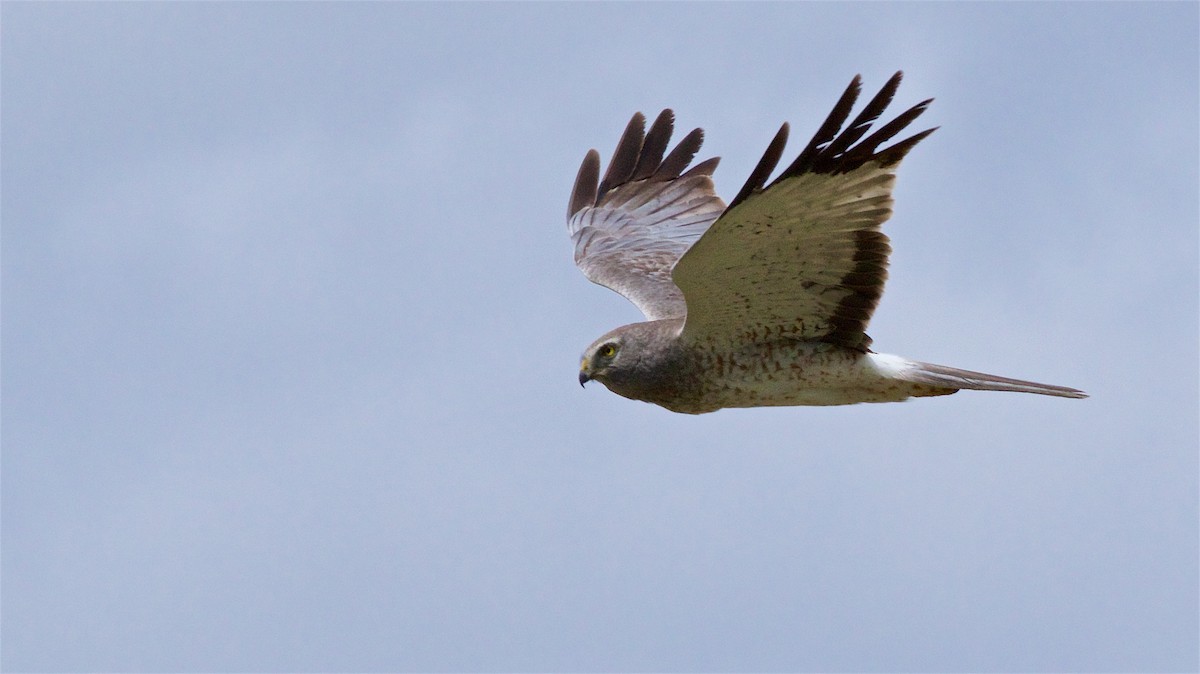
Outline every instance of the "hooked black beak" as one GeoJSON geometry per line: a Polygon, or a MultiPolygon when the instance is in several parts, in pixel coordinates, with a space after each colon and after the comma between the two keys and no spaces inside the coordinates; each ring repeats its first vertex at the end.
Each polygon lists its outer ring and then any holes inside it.
{"type": "Polygon", "coordinates": [[[591,380],[591,376],[585,371],[581,370],[579,376],[579,382],[582,388],[585,384],[585,383],[591,380]]]}

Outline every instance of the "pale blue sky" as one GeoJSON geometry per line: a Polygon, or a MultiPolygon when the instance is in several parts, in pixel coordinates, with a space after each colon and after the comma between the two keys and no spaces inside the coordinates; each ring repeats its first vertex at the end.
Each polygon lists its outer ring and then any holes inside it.
{"type": "Polygon", "coordinates": [[[1194,3],[792,4],[5,4],[2,16],[3,418],[2,668],[9,671],[781,670],[786,671],[1196,671],[1198,620],[1198,5],[1194,3]],[[700,417],[680,416],[576,383],[577,356],[597,335],[640,316],[624,299],[588,282],[573,267],[563,216],[576,167],[590,146],[607,156],[632,112],[675,108],[680,128],[706,128],[705,156],[722,155],[716,186],[727,198],[736,192],[782,120],[806,139],[856,72],[872,94],[895,69],[907,71],[896,108],[936,97],[924,120],[942,127],[907,158],[897,187],[892,278],[870,331],[880,352],[1087,389],[1088,401],[977,392],[894,405],[724,411],[700,417]]]}

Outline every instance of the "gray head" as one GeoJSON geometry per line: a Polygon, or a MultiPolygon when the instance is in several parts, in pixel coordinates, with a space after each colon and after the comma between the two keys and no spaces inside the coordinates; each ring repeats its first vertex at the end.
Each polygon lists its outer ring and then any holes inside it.
{"type": "Polygon", "coordinates": [[[625,397],[652,402],[680,386],[680,351],[677,341],[683,319],[666,319],[626,325],[613,330],[593,342],[582,355],[579,377],[581,385],[591,380],[600,381],[612,391],[625,397]]]}

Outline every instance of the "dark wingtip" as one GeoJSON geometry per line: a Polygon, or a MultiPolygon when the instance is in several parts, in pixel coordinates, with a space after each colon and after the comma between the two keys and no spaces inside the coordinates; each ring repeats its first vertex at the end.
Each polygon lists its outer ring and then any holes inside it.
{"type": "Polygon", "coordinates": [[[884,166],[894,165],[919,141],[932,133],[933,129],[923,131],[877,153],[877,148],[895,137],[925,111],[933,99],[928,99],[915,105],[863,138],[891,102],[903,78],[903,71],[896,71],[851,123],[842,129],[860,89],[861,78],[856,76],[828,117],[796,160],[782,172],[776,181],[805,173],[837,173],[851,171],[874,159],[884,166]]]}
{"type": "MultiPolygon", "coordinates": [[[[577,176],[568,209],[568,219],[587,206],[598,205],[609,191],[627,183],[642,180],[667,181],[679,178],[702,146],[704,135],[703,129],[693,129],[663,158],[674,130],[675,115],[671,109],[663,109],[646,132],[645,117],[642,113],[635,113],[626,127],[617,145],[603,178],[599,178],[600,161],[595,149],[589,152],[577,176]]],[[[700,163],[688,171],[687,175],[711,175],[717,164],[719,158],[711,158],[700,163]]]]}
{"type": "Polygon", "coordinates": [[[731,209],[744,200],[757,190],[761,190],[779,162],[786,144],[789,132],[789,125],[785,121],[768,146],[762,157],[737,195],[728,205],[728,209],[731,209]]]}
{"type": "Polygon", "coordinates": [[[940,128],[941,127],[933,127],[916,134],[874,155],[874,159],[882,166],[886,167],[894,165],[901,161],[914,146],[922,140],[940,128]]]}
{"type": "Polygon", "coordinates": [[[600,154],[594,149],[590,149],[586,155],[578,171],[569,203],[567,216],[568,220],[582,209],[596,203],[600,164],[600,154]]]}
{"type": "Polygon", "coordinates": [[[640,112],[636,112],[627,125],[615,149],[607,170],[599,185],[596,199],[598,203],[609,190],[616,186],[628,181],[633,174],[645,137],[645,116],[640,112]]]}
{"type": "Polygon", "coordinates": [[[635,167],[629,180],[638,180],[648,178],[655,172],[661,163],[674,129],[674,112],[669,109],[664,109],[653,122],[643,141],[640,154],[635,167]]]}
{"type": "Polygon", "coordinates": [[[679,177],[693,159],[703,144],[704,136],[703,129],[695,128],[687,134],[665,158],[652,174],[651,179],[658,181],[664,181],[679,177]]]}
{"type": "Polygon", "coordinates": [[[681,178],[685,178],[693,176],[702,175],[712,176],[720,161],[720,157],[712,157],[695,165],[680,176],[681,178]]]}

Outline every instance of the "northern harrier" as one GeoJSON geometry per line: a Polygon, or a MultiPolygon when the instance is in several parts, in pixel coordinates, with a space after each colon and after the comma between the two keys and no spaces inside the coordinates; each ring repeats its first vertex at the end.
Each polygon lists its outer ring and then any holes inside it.
{"type": "Polygon", "coordinates": [[[890,217],[896,168],[909,150],[936,129],[929,129],[880,149],[925,111],[932,99],[921,102],[867,135],[896,92],[902,75],[899,71],[843,130],[862,86],[856,76],[803,152],[768,185],[767,180],[782,156],[789,128],[785,122],[738,194],[727,206],[714,192],[715,157],[688,167],[703,141],[703,131],[695,128],[667,154],[674,121],[673,111],[663,110],[646,133],[644,115],[636,113],[624,131],[602,180],[598,152],[589,150],[578,173],[568,208],[568,224],[575,246],[574,261],[588,278],[627,297],[646,315],[646,321],[620,327],[599,338],[583,353],[579,383],[595,379],[623,397],[654,403],[676,412],[700,414],[728,407],[841,404],[901,401],[910,397],[946,395],[964,389],[1024,392],[1072,398],[1087,397],[1079,390],[951,368],[873,352],[865,328],[883,292],[891,247],[879,227],[890,217]]]}

